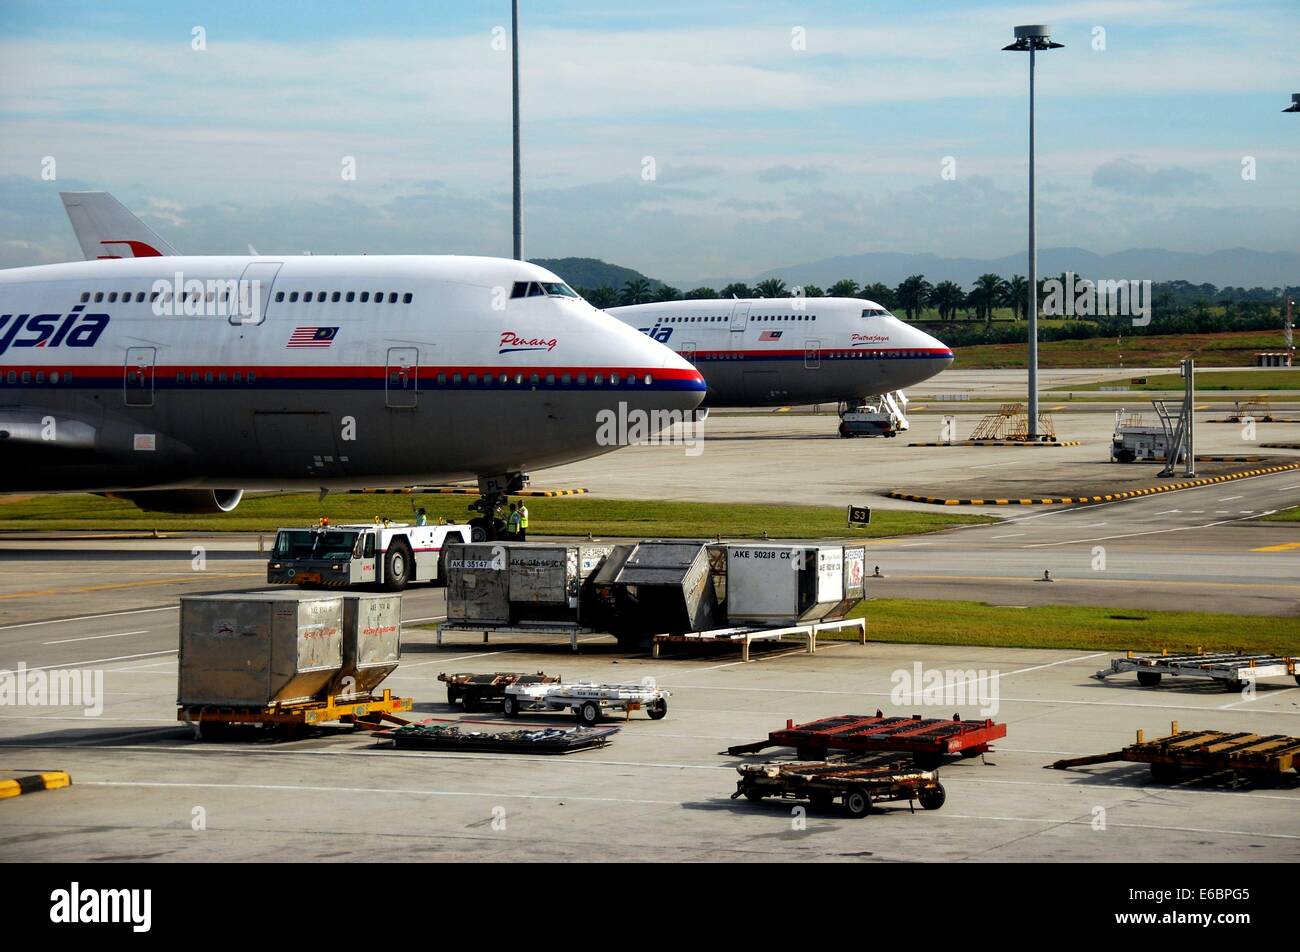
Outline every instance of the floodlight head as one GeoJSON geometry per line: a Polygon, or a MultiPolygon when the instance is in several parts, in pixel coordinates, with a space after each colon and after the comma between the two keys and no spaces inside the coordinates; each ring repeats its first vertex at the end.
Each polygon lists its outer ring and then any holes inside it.
{"type": "Polygon", "coordinates": [[[1300,112],[1300,93],[1292,94],[1292,102],[1290,106],[1282,111],[1284,112],[1293,113],[1300,112]]]}
{"type": "Polygon", "coordinates": [[[1015,42],[1004,47],[1003,51],[1016,51],[1043,50],[1061,48],[1063,44],[1053,42],[1050,38],[1050,26],[1043,24],[1023,25],[1014,27],[1015,42]]]}

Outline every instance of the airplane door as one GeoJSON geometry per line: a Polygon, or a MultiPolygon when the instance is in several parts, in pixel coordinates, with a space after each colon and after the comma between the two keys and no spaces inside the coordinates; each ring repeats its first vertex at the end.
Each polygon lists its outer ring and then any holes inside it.
{"type": "Polygon", "coordinates": [[[805,369],[819,369],[820,365],[820,340],[812,339],[805,341],[805,352],[804,363],[805,369]]]}
{"type": "Polygon", "coordinates": [[[696,342],[691,341],[683,344],[680,354],[683,358],[693,365],[696,363],[696,354],[697,346],[696,342]]]}
{"type": "Polygon", "coordinates": [[[129,347],[126,352],[124,370],[124,403],[128,406],[148,407],[154,405],[154,374],[156,349],[152,347],[129,347]]]}
{"type": "Polygon", "coordinates": [[[751,306],[749,302],[737,302],[734,306],[730,323],[730,330],[733,332],[743,332],[746,326],[751,306]]]}
{"type": "Polygon", "coordinates": [[[238,287],[238,306],[232,309],[229,318],[229,323],[237,325],[259,325],[264,322],[271,297],[274,283],[282,264],[281,262],[255,262],[246,266],[241,276],[238,287]]]}
{"type": "Polygon", "coordinates": [[[417,407],[418,381],[418,349],[413,347],[395,347],[388,349],[386,380],[386,405],[391,408],[413,408],[417,407]]]}

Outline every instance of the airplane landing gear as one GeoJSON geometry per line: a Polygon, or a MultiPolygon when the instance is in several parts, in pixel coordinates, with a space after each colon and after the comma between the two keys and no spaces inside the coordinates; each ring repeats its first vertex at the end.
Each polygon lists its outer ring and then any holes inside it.
{"type": "Polygon", "coordinates": [[[480,497],[468,506],[468,510],[482,514],[468,521],[472,531],[471,542],[495,541],[504,537],[506,527],[504,507],[505,500],[510,493],[521,491],[528,481],[527,473],[508,473],[495,476],[482,476],[478,478],[480,497]]]}

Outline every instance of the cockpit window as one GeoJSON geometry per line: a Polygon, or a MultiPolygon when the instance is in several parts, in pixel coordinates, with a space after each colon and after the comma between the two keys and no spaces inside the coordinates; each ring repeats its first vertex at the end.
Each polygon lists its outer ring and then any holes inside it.
{"type": "Polygon", "coordinates": [[[567,284],[560,282],[515,282],[512,287],[511,299],[538,296],[557,296],[573,298],[579,297],[567,284]]]}
{"type": "Polygon", "coordinates": [[[864,308],[862,314],[862,318],[885,317],[891,316],[886,309],[876,307],[872,308],[864,308]]]}

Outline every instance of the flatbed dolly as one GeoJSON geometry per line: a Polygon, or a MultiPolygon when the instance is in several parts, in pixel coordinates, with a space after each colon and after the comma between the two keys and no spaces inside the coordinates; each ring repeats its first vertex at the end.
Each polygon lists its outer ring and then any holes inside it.
{"type": "Polygon", "coordinates": [[[1130,650],[1124,657],[1112,660],[1109,667],[1100,670],[1092,677],[1101,681],[1115,674],[1134,672],[1140,685],[1144,687],[1156,687],[1165,675],[1176,678],[1196,678],[1219,680],[1227,691],[1240,691],[1246,682],[1257,682],[1262,678],[1291,676],[1300,684],[1296,658],[1264,654],[1201,652],[1179,654],[1139,655],[1130,650]]]}
{"type": "Polygon", "coordinates": [[[435,638],[439,648],[443,645],[444,636],[450,634],[481,635],[482,643],[488,644],[490,636],[526,636],[534,638],[549,637],[568,641],[572,651],[576,653],[579,649],[579,639],[583,637],[601,635],[597,630],[573,624],[561,623],[524,623],[517,625],[491,624],[478,624],[467,622],[443,622],[437,628],[435,638]]]}
{"type": "Polygon", "coordinates": [[[739,646],[743,662],[749,662],[752,643],[764,641],[787,641],[803,639],[806,653],[816,653],[818,635],[850,629],[856,630],[858,643],[866,645],[866,621],[860,618],[808,624],[779,628],[748,626],[741,626],[671,634],[657,634],[651,637],[652,658],[660,658],[664,645],[716,645],[739,646]]]}
{"type": "Polygon", "coordinates": [[[877,751],[911,752],[917,765],[924,768],[938,767],[946,755],[958,755],[969,758],[981,755],[992,749],[992,742],[1006,736],[1007,726],[990,720],[962,720],[959,714],[950,719],[924,718],[920,715],[902,716],[886,716],[878,709],[874,716],[848,714],[825,718],[797,726],[789,719],[784,729],[771,732],[766,740],[731,747],[725,752],[733,757],[757,753],[769,747],[794,747],[799,760],[824,760],[831,749],[859,753],[877,751]]]}
{"type": "Polygon", "coordinates": [[[393,748],[475,752],[541,754],[564,754],[605,747],[620,728],[611,726],[599,728],[580,727],[563,729],[549,728],[537,730],[489,731],[469,731],[460,725],[434,722],[430,720],[382,732],[377,737],[390,741],[393,748]]]}
{"type": "Polygon", "coordinates": [[[732,800],[744,796],[753,803],[768,798],[808,801],[814,810],[825,811],[839,799],[851,818],[865,817],[874,804],[891,801],[919,801],[925,810],[940,810],[946,799],[946,792],[934,771],[921,769],[905,759],[875,758],[851,760],[746,764],[737,767],[740,777],[732,800]]]}
{"type": "Polygon", "coordinates": [[[393,697],[391,690],[385,689],[382,695],[343,699],[331,697],[324,700],[257,707],[183,706],[179,708],[177,719],[192,727],[196,738],[212,737],[236,726],[253,726],[288,735],[303,734],[309,728],[333,722],[348,724],[358,729],[377,730],[388,724],[404,725],[410,722],[395,715],[413,710],[413,698],[393,697]]]}
{"type": "Polygon", "coordinates": [[[1300,773],[1300,738],[1283,735],[1262,735],[1245,732],[1231,733],[1203,730],[1180,731],[1177,721],[1171,723],[1171,734],[1146,742],[1142,729],[1137,731],[1135,743],[1116,752],[1055,761],[1047,767],[1060,770],[1089,765],[1123,761],[1149,764],[1152,780],[1158,783],[1176,782],[1183,768],[1209,772],[1226,770],[1239,771],[1258,780],[1276,778],[1289,769],[1300,773]]]}
{"type": "Polygon", "coordinates": [[[556,675],[548,675],[541,671],[534,674],[502,672],[480,674],[472,673],[445,673],[438,674],[438,680],[447,683],[447,701],[453,706],[460,702],[466,712],[471,712],[489,704],[500,705],[505,695],[505,689],[508,685],[518,683],[559,683],[562,677],[556,675]]]}
{"type": "Polygon", "coordinates": [[[503,714],[510,719],[525,711],[540,711],[559,712],[567,709],[572,711],[584,726],[595,725],[607,711],[622,711],[628,717],[633,710],[644,709],[652,720],[660,720],[667,715],[670,692],[642,683],[620,684],[604,684],[593,682],[513,684],[506,687],[502,705],[503,714]]]}

